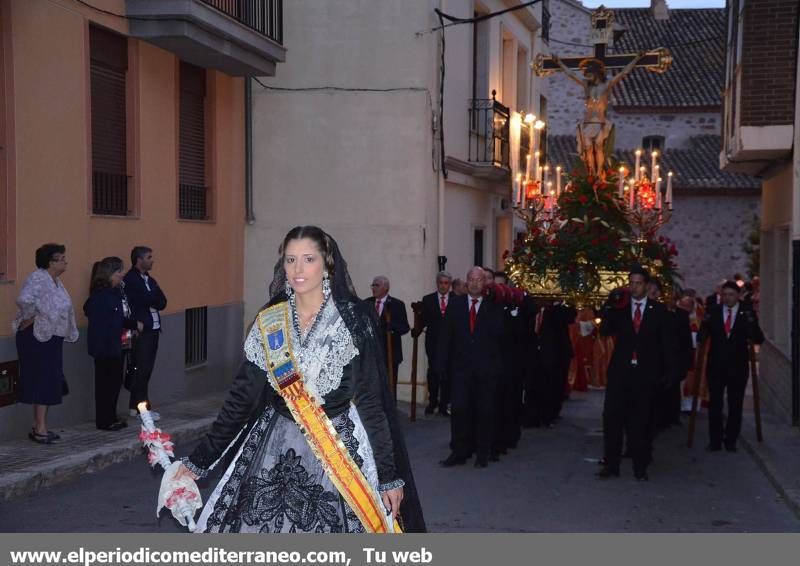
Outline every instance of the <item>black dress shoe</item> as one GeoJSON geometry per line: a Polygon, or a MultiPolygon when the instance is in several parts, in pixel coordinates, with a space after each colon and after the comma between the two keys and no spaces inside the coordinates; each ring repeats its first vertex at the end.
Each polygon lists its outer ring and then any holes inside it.
{"type": "Polygon", "coordinates": [[[708,452],[717,452],[721,451],[721,446],[717,444],[710,444],[706,446],[705,450],[708,452]]]}
{"type": "Polygon", "coordinates": [[[643,482],[649,481],[649,477],[648,477],[647,473],[641,473],[639,474],[635,474],[634,478],[635,476],[636,481],[643,482]]]}
{"type": "Polygon", "coordinates": [[[440,461],[440,465],[443,467],[452,467],[465,464],[466,460],[464,458],[460,458],[452,454],[444,460],[440,461]]]}
{"type": "Polygon", "coordinates": [[[445,417],[449,417],[451,414],[448,408],[440,408],[439,411],[439,415],[445,417]]]}
{"type": "Polygon", "coordinates": [[[605,466],[594,475],[599,479],[609,479],[613,477],[619,477],[620,475],[619,470],[614,470],[608,467],[609,466],[605,466]]]}
{"type": "Polygon", "coordinates": [[[475,461],[474,466],[477,468],[486,468],[488,467],[488,463],[486,459],[486,458],[477,457],[475,461]]]}
{"type": "Polygon", "coordinates": [[[725,450],[732,453],[736,453],[737,452],[737,448],[735,443],[726,443],[725,446],[725,450]]]}

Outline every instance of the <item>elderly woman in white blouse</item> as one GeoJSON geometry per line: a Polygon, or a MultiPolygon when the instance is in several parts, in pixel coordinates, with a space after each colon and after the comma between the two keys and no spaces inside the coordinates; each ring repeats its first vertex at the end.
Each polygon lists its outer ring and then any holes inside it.
{"type": "Polygon", "coordinates": [[[16,338],[20,377],[19,402],[33,405],[34,426],[28,436],[32,441],[42,444],[51,444],[60,437],[47,429],[47,411],[50,406],[60,404],[65,387],[63,368],[63,341],[76,342],[79,336],[71,299],[60,278],[67,268],[65,246],[49,243],[36,250],[35,258],[37,269],[26,279],[17,298],[18,312],[11,326],[16,338]]]}

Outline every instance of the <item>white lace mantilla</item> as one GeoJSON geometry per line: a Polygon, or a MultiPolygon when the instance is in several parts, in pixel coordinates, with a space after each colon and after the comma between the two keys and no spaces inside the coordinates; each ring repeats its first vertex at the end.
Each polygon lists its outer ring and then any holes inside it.
{"type": "MultiPolygon", "coordinates": [[[[292,325],[292,349],[302,374],[305,387],[309,394],[323,404],[325,396],[340,386],[344,368],[359,353],[345,324],[333,302],[329,300],[324,305],[308,336],[302,342],[296,328],[292,325]]],[[[243,345],[246,358],[263,370],[267,371],[266,355],[263,348],[259,326],[255,323],[243,345]]]]}

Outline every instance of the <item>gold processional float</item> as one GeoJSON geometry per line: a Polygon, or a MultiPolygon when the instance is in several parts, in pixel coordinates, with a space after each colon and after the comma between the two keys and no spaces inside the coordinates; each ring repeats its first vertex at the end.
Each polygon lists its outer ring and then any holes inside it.
{"type": "Polygon", "coordinates": [[[515,242],[514,249],[506,254],[506,271],[514,283],[536,297],[561,300],[580,306],[598,305],[616,288],[626,284],[629,267],[637,262],[660,278],[667,291],[679,280],[675,262],[676,248],[668,239],[658,235],[659,229],[670,220],[673,210],[672,171],[663,178],[657,150],[646,156],[642,150],[635,150],[633,164],[613,162],[614,126],[607,116],[609,98],[615,86],[639,67],[659,74],[668,71],[672,61],[670,52],[664,48],[625,54],[608,54],[607,50],[620,32],[615,26],[613,11],[601,6],[592,15],[593,57],[537,56],[532,66],[537,75],[544,77],[560,71],[583,89],[585,112],[576,129],[577,151],[581,164],[569,173],[560,165],[554,168],[543,160],[540,137],[545,124],[529,113],[519,125],[521,136],[529,139],[524,167],[513,178],[512,192],[515,214],[526,222],[527,229],[515,242]],[[610,79],[607,75],[609,70],[617,71],[610,79]]]}

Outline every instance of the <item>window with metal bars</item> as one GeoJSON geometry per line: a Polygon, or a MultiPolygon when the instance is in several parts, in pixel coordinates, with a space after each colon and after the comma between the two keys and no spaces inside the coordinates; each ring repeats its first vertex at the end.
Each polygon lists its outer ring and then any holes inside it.
{"type": "Polygon", "coordinates": [[[185,314],[185,366],[190,367],[205,363],[207,360],[207,306],[186,309],[185,314]]]}
{"type": "Polygon", "coordinates": [[[209,219],[208,190],[206,179],[206,120],[205,116],[206,98],[206,70],[182,61],[180,67],[179,128],[179,217],[183,219],[198,220],[205,220],[209,219]]]}
{"type": "Polygon", "coordinates": [[[92,185],[92,211],[96,214],[125,216],[129,214],[129,185],[127,155],[126,83],[128,66],[127,38],[111,31],[91,25],[90,30],[90,93],[91,115],[92,185]]]}

